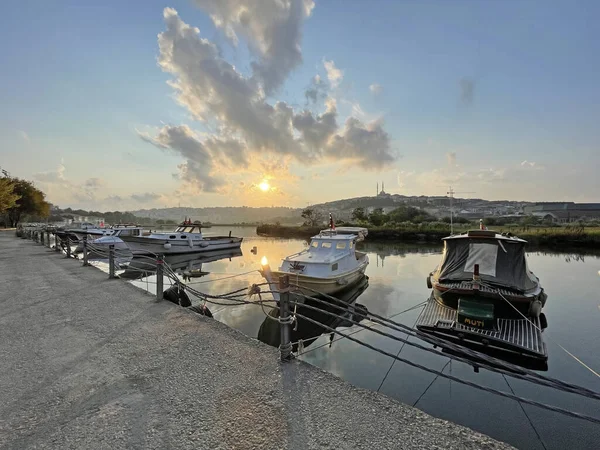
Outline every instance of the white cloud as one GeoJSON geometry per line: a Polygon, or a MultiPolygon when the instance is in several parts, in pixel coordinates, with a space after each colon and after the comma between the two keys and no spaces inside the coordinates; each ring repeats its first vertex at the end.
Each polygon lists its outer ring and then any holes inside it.
{"type": "Polygon", "coordinates": [[[369,85],[369,89],[372,94],[377,95],[381,93],[383,89],[381,85],[376,83],[369,85]]]}
{"type": "Polygon", "coordinates": [[[333,60],[328,61],[324,59],[323,64],[327,73],[327,77],[332,87],[332,88],[336,88],[340,84],[343,79],[343,71],[336,67],[333,60]]]}
{"type": "Polygon", "coordinates": [[[523,167],[533,167],[537,164],[534,162],[530,162],[526,160],[523,160],[520,165],[523,167]]]}
{"type": "Polygon", "coordinates": [[[246,0],[194,0],[195,4],[209,14],[216,27],[223,29],[226,35],[237,45],[240,34],[247,40],[249,48],[256,55],[257,60],[252,63],[253,78],[260,83],[267,94],[271,93],[281,85],[291,71],[302,62],[301,44],[302,34],[302,27],[304,20],[310,16],[315,5],[313,0],[263,0],[249,4],[246,0]]]}
{"type": "Polygon", "coordinates": [[[25,131],[19,130],[19,134],[24,141],[29,142],[30,142],[30,138],[28,134],[25,131]]]}
{"type": "MultiPolygon", "coordinates": [[[[308,111],[296,111],[287,103],[280,101],[269,103],[261,83],[257,83],[255,76],[245,77],[223,58],[214,44],[200,37],[200,31],[183,22],[174,9],[167,8],[163,11],[167,29],[158,35],[159,51],[158,62],[163,71],[170,73],[175,77],[168,83],[176,90],[178,102],[189,110],[193,117],[202,121],[216,121],[218,132],[202,139],[187,125],[163,127],[156,136],[138,132],[141,138],[162,149],[170,149],[186,159],[180,167],[180,178],[202,191],[213,192],[221,191],[225,181],[216,173],[223,167],[237,171],[258,155],[289,156],[302,165],[315,164],[325,159],[334,159],[341,164],[354,164],[369,169],[379,169],[396,158],[391,146],[389,135],[384,131],[380,121],[364,123],[354,117],[348,118],[343,129],[337,123],[337,111],[334,99],[326,97],[324,101],[325,111],[319,114],[308,111]]],[[[331,61],[334,81],[340,81],[341,76],[331,61]]],[[[264,39],[253,32],[245,34],[247,38],[264,39]]],[[[315,77],[311,86],[321,86],[321,78],[315,77]]],[[[308,100],[321,99],[318,94],[307,94],[308,100]]]]}

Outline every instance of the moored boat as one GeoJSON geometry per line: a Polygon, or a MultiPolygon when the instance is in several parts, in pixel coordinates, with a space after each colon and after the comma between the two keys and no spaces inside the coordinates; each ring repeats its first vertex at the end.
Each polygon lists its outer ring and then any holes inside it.
{"type": "Polygon", "coordinates": [[[226,236],[204,236],[201,230],[203,226],[199,223],[193,223],[190,221],[184,221],[174,232],[155,232],[145,236],[123,236],[122,239],[133,253],[144,254],[162,254],[166,255],[173,254],[195,253],[240,248],[243,239],[238,237],[226,236]]]}
{"type": "Polygon", "coordinates": [[[263,276],[271,283],[276,283],[280,276],[289,275],[290,284],[306,295],[312,295],[319,293],[332,295],[358,282],[364,275],[369,262],[368,256],[363,252],[356,251],[356,243],[364,239],[368,233],[367,228],[353,227],[341,227],[337,228],[333,227],[323,231],[312,237],[309,248],[284,258],[278,270],[271,271],[267,266],[267,261],[263,261],[263,276]]]}
{"type": "Polygon", "coordinates": [[[507,233],[503,234],[483,229],[469,231],[465,233],[444,238],[444,248],[440,264],[427,278],[427,286],[433,290],[426,306],[416,323],[417,328],[420,332],[437,336],[484,352],[521,358],[546,364],[547,358],[546,346],[542,338],[542,331],[547,325],[542,309],[547,298],[538,278],[528,268],[525,252],[526,241],[507,233]]]}

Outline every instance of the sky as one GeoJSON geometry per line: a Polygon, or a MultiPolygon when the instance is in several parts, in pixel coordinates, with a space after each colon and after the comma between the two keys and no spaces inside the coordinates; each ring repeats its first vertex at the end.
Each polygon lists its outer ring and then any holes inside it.
{"type": "Polygon", "coordinates": [[[407,1],[279,0],[155,0],[84,2],[73,0],[24,0],[5,4],[0,19],[0,40],[4,42],[0,72],[0,167],[14,176],[33,180],[56,206],[101,210],[124,210],[176,206],[302,206],[344,198],[375,195],[378,183],[385,183],[385,192],[408,195],[445,195],[451,186],[457,196],[502,200],[600,202],[600,129],[600,29],[596,25],[600,4],[595,1],[469,0],[407,1]]]}

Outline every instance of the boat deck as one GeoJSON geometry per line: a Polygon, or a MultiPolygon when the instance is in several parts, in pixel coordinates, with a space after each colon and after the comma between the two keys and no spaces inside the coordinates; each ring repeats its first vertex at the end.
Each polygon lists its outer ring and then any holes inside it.
{"type": "Polygon", "coordinates": [[[516,357],[539,360],[543,362],[547,361],[547,352],[545,343],[543,339],[539,318],[530,318],[531,322],[525,319],[496,319],[496,326],[494,330],[487,330],[474,328],[460,324],[457,320],[457,310],[441,304],[431,295],[425,308],[416,322],[416,326],[419,331],[426,334],[431,334],[457,343],[476,348],[481,352],[505,353],[516,357]]]}

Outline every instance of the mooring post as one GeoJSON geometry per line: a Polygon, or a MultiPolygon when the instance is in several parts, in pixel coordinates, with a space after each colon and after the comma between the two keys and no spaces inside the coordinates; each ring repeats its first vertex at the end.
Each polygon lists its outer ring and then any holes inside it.
{"type": "Polygon", "coordinates": [[[87,234],[83,236],[83,266],[88,266],[88,258],[87,239],[87,234]]]}
{"type": "Polygon", "coordinates": [[[156,301],[159,302],[163,299],[163,287],[164,265],[164,258],[162,254],[158,254],[156,264],[157,265],[156,272],[156,301]]]}
{"type": "Polygon", "coordinates": [[[291,316],[289,315],[290,307],[289,275],[279,276],[279,289],[280,297],[279,306],[280,336],[280,356],[282,361],[287,361],[291,359],[291,352],[292,350],[290,329],[291,325],[291,316]]]}
{"type": "Polygon", "coordinates": [[[112,245],[109,245],[109,279],[113,279],[116,278],[115,275],[115,248],[114,244],[110,244],[112,245]]]}
{"type": "Polygon", "coordinates": [[[41,231],[40,234],[40,242],[43,247],[45,243],[44,242],[44,231],[41,231]]]}
{"type": "Polygon", "coordinates": [[[55,232],[54,234],[54,238],[55,252],[60,252],[60,246],[59,244],[60,240],[56,234],[55,232]]]}
{"type": "Polygon", "coordinates": [[[66,255],[69,259],[71,256],[71,241],[70,237],[67,236],[66,243],[66,255]]]}

